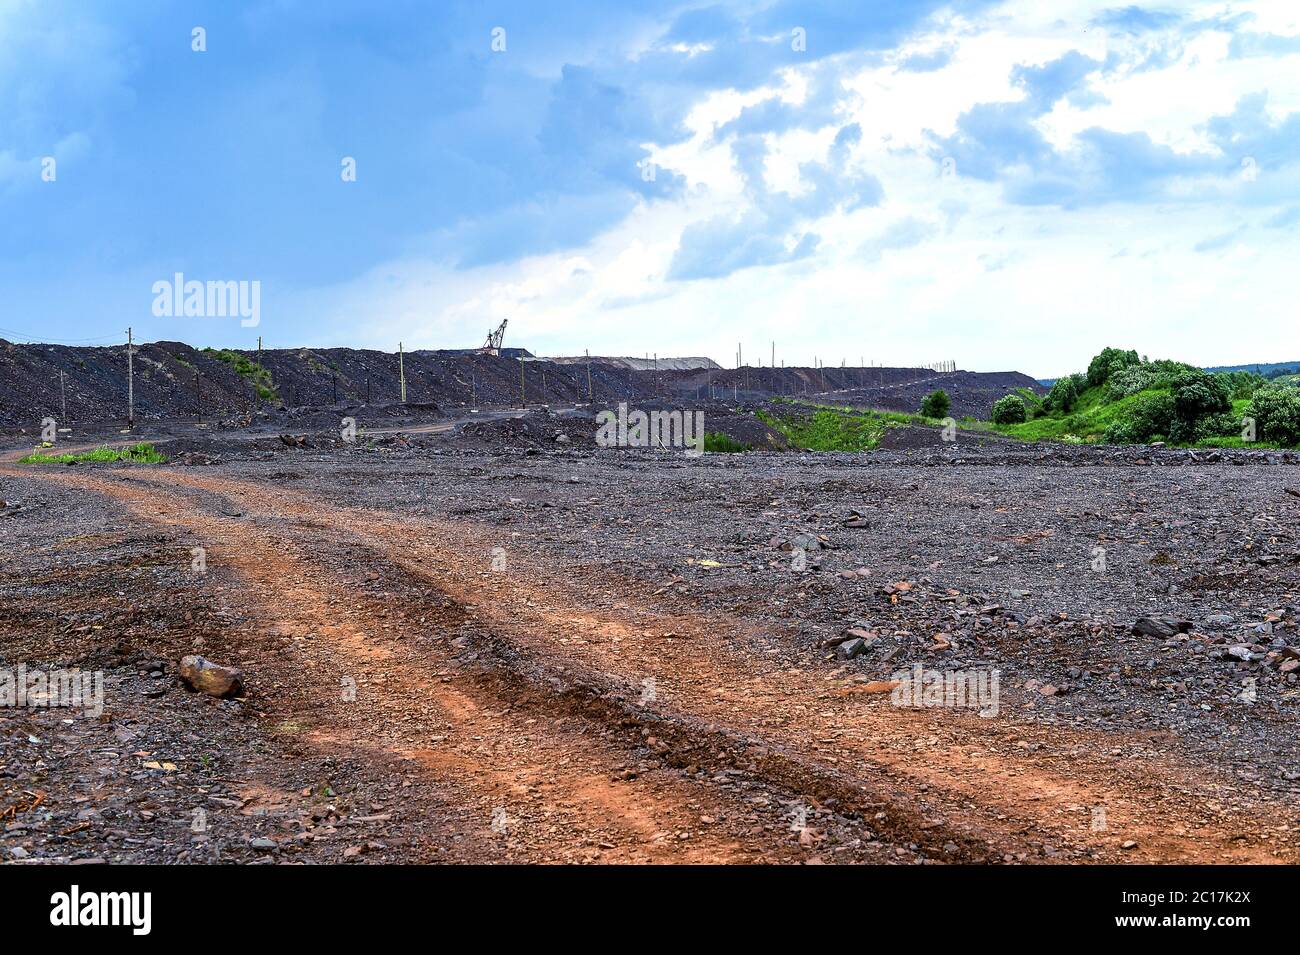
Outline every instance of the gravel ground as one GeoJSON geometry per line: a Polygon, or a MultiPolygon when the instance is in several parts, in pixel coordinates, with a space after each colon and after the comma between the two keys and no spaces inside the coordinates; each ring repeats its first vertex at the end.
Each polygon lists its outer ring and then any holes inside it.
{"type": "Polygon", "coordinates": [[[1296,861],[1300,756],[1297,742],[1300,476],[1297,453],[1025,446],[968,442],[857,455],[707,455],[547,446],[484,450],[485,434],[450,430],[356,445],[222,439],[167,466],[0,467],[0,666],[76,666],[105,673],[105,713],[94,719],[56,709],[0,710],[0,859],[19,862],[105,858],[115,861],[1118,862],[1296,861]],[[247,695],[220,701],[186,690],[175,675],[180,655],[195,652],[246,671],[247,695]],[[915,669],[997,682],[997,700],[900,699],[892,683],[915,669]],[[206,572],[192,570],[193,547],[205,548],[206,572]]]}

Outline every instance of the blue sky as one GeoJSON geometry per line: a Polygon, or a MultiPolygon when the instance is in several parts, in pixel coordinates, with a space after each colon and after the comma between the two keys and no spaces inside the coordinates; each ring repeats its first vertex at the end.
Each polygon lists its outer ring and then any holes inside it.
{"type": "Polygon", "coordinates": [[[269,346],[459,347],[479,344],[487,328],[509,317],[508,342],[545,354],[707,354],[729,364],[740,341],[755,359],[777,342],[778,360],[900,364],[954,358],[963,368],[1069,372],[1106,344],[1205,363],[1300,357],[1291,282],[1300,242],[1300,8],[1287,2],[1161,4],[749,0],[713,3],[223,2],[0,0],[0,334],[13,340],[118,341],[129,324],[138,338],[248,347],[260,333],[269,346]],[[260,281],[261,313],[254,329],[229,316],[156,316],[152,285],[179,272],[196,281],[260,281]],[[355,160],[356,181],[340,176],[345,156],[355,160]]]}

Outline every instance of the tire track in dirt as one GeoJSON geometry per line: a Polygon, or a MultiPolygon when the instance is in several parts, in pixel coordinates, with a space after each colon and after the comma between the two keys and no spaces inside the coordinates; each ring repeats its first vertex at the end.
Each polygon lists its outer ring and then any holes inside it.
{"type": "MultiPolygon", "coordinates": [[[[294,649],[287,670],[267,653],[255,664],[261,678],[295,686],[303,701],[280,719],[299,739],[322,750],[395,755],[421,768],[429,785],[449,789],[508,845],[515,860],[709,863],[755,861],[797,861],[806,856],[788,826],[763,826],[753,807],[729,793],[688,781],[671,769],[638,769],[634,729],[612,734],[566,706],[540,704],[498,682],[487,679],[393,630],[388,608],[324,566],[326,555],[343,560],[313,534],[305,543],[283,522],[268,530],[241,519],[204,513],[191,496],[126,477],[127,471],[96,474],[41,473],[39,477],[109,496],[148,522],[192,533],[209,542],[207,560],[231,569],[247,589],[242,593],[258,626],[294,649]],[[354,679],[359,703],[345,703],[338,687],[354,679]],[[611,734],[625,737],[623,747],[611,742],[611,734]]],[[[436,616],[428,603],[422,609],[428,629],[452,629],[465,619],[458,607],[436,616]]],[[[770,800],[769,822],[783,819],[779,803],[770,800]]]]}
{"type": "MultiPolygon", "coordinates": [[[[711,622],[686,613],[672,614],[620,592],[607,610],[592,612],[593,595],[576,596],[559,574],[513,556],[509,574],[485,574],[465,563],[466,552],[483,555],[503,541],[500,532],[470,524],[400,518],[388,512],[336,506],[319,498],[236,479],[140,469],[129,479],[188,486],[354,538],[395,566],[430,581],[484,621],[535,668],[543,657],[608,685],[634,688],[648,676],[662,677],[660,698],[647,708],[685,730],[679,746],[713,732],[752,742],[752,767],[778,781],[831,795],[852,808],[885,810],[872,823],[896,840],[910,839],[933,849],[937,840],[955,840],[962,858],[1033,856],[1044,842],[1088,851],[1098,859],[1146,861],[1285,861],[1288,851],[1271,847],[1251,819],[1228,817],[1214,803],[1232,784],[1154,752],[1127,766],[1110,753],[1138,742],[1127,736],[1030,725],[1009,726],[953,711],[898,709],[877,698],[855,697],[853,686],[830,686],[814,673],[766,668],[743,655],[743,633],[728,635],[711,622]],[[1105,807],[1107,830],[1092,832],[1090,807],[1105,807]],[[1132,851],[1119,852],[1120,843],[1132,839],[1139,843],[1132,851]]],[[[1296,825],[1291,807],[1268,806],[1259,810],[1296,825]]]]}

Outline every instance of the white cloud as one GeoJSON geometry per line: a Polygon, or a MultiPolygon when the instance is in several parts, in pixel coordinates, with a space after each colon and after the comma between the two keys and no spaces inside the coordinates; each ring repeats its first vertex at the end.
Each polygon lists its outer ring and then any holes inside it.
{"type": "MultiPolygon", "coordinates": [[[[693,223],[745,210],[749,202],[727,141],[717,142],[713,131],[768,98],[801,103],[809,88],[804,72],[791,70],[770,87],[743,94],[723,89],[704,96],[688,116],[689,140],[652,151],[655,162],[684,176],[689,188],[678,200],[640,204],[626,219],[579,250],[461,272],[414,260],[386,266],[340,288],[304,293],[298,305],[322,309],[337,340],[387,347],[403,335],[409,347],[477,344],[481,329],[509,317],[520,339],[546,353],[636,353],[733,355],[739,339],[749,354],[767,356],[772,339],[788,363],[859,361],[901,365],[954,357],[962,368],[1024,370],[1050,376],[1074,370],[1102,345],[1132,347],[1151,355],[1209,363],[1285,358],[1292,331],[1287,282],[1300,242],[1293,229],[1261,233],[1249,212],[1251,185],[1229,177],[1184,182],[1184,202],[1117,202],[1082,210],[1011,205],[997,183],[945,177],[927,150],[930,134],[951,135],[961,115],[979,103],[1021,101],[1025,92],[1010,81],[1015,65],[1047,63],[1075,49],[1100,62],[1113,52],[1133,63],[1151,52],[1151,37],[1126,37],[1083,25],[1114,3],[1041,4],[1018,0],[1001,7],[982,22],[951,21],[882,61],[847,54],[837,61],[843,83],[834,124],[767,134],[767,188],[797,195],[806,189],[800,164],[823,160],[838,129],[855,121],[864,133],[851,162],[884,183],[883,204],[806,223],[822,240],[814,257],[700,281],[672,282],[668,271],[682,233],[693,223]],[[940,47],[953,51],[948,63],[928,72],[900,71],[895,60],[940,47]],[[353,315],[384,315],[382,321],[351,326],[353,315]]],[[[1226,33],[1211,31],[1188,37],[1177,56],[1158,68],[1093,73],[1085,84],[1099,96],[1078,107],[1063,100],[1036,122],[1049,143],[1062,150],[1089,127],[1146,135],[1180,152],[1213,152],[1204,124],[1214,115],[1231,113],[1240,97],[1266,89],[1275,119],[1300,109],[1298,57],[1231,59],[1226,33]]],[[[1297,19],[1265,4],[1232,4],[1256,12],[1255,28],[1295,33],[1297,19]]],[[[1222,3],[1193,8],[1200,17],[1230,9],[1222,3]]]]}

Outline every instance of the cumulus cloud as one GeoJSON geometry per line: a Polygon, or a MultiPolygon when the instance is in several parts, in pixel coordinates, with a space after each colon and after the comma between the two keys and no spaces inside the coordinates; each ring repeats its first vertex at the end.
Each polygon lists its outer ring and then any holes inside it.
{"type": "Polygon", "coordinates": [[[1209,9],[1072,0],[1049,8],[1023,1],[718,0],[674,9],[648,3],[538,4],[517,0],[472,4],[265,4],[244,8],[211,0],[108,7],[54,0],[0,5],[0,275],[12,309],[46,316],[57,337],[89,337],[129,316],[145,337],[219,336],[215,344],[240,344],[241,331],[150,325],[148,284],[175,269],[214,278],[260,278],[273,309],[262,331],[282,341],[468,343],[500,316],[564,352],[591,345],[592,317],[617,308],[622,346],[662,333],[659,350],[730,351],[743,329],[815,342],[820,355],[854,349],[844,315],[908,314],[937,353],[976,359],[995,348],[1033,355],[1044,311],[1078,319],[1078,349],[1145,327],[1138,317],[1177,312],[1180,342],[1209,342],[1224,309],[1251,309],[1263,329],[1283,321],[1288,291],[1270,269],[1300,253],[1300,26],[1282,8],[1209,9]],[[192,53],[187,40],[195,21],[208,26],[209,54],[192,53]],[[40,184],[39,157],[59,158],[59,182],[40,184]],[[340,182],[341,158],[355,158],[358,181],[340,182]],[[507,50],[492,51],[489,30],[506,27],[507,50]]]}
{"type": "Polygon", "coordinates": [[[717,278],[745,268],[789,263],[814,254],[821,239],[806,224],[835,212],[850,212],[880,202],[883,188],[873,175],[852,165],[853,148],[861,139],[861,127],[851,123],[837,131],[824,160],[806,162],[799,166],[801,191],[796,194],[770,189],[765,176],[766,143],[758,135],[738,138],[732,148],[745,188],[748,208],[741,214],[729,213],[690,225],[684,231],[667,277],[674,280],[717,278]]]}

